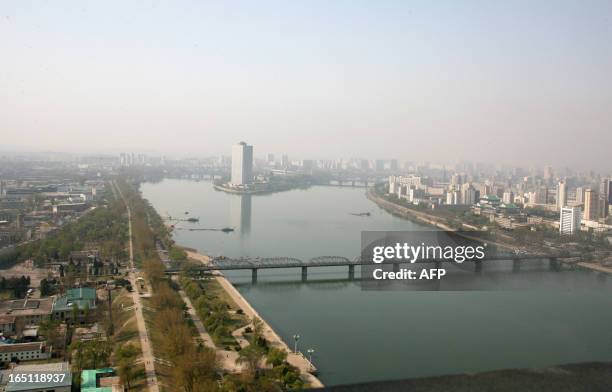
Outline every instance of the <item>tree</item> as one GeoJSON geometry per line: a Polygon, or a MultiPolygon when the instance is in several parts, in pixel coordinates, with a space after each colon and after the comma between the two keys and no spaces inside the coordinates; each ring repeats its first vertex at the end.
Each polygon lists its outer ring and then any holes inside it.
{"type": "Polygon", "coordinates": [[[287,358],[288,353],[284,350],[273,347],[268,350],[266,362],[272,366],[275,367],[279,366],[285,362],[287,358]]]}
{"type": "Polygon", "coordinates": [[[48,344],[56,349],[60,344],[60,337],[59,328],[60,324],[59,321],[55,320],[51,318],[47,318],[40,323],[39,330],[39,334],[45,337],[48,344]]]}
{"type": "Polygon", "coordinates": [[[89,302],[86,302],[83,309],[83,316],[85,321],[87,322],[89,319],[90,313],[90,309],[89,302]]]}
{"type": "Polygon", "coordinates": [[[259,339],[263,338],[263,322],[260,318],[256,317],[254,318],[253,319],[253,341],[257,342],[259,339]]]}
{"type": "Polygon", "coordinates": [[[249,344],[248,346],[240,350],[238,358],[236,359],[236,363],[246,365],[247,371],[253,378],[257,377],[259,371],[259,367],[260,363],[264,356],[264,350],[260,347],[254,344],[249,344]]]}
{"type": "Polygon", "coordinates": [[[190,345],[190,349],[183,355],[175,360],[175,365],[173,369],[174,380],[181,389],[188,392],[205,391],[216,391],[214,379],[218,365],[215,351],[208,349],[198,350],[190,345]]]}
{"type": "Polygon", "coordinates": [[[79,317],[79,312],[80,314],[78,303],[74,303],[72,306],[72,312],[71,310],[72,317],[72,321],[73,325],[76,325],[79,317]]]}
{"type": "Polygon", "coordinates": [[[131,384],[136,376],[135,368],[133,367],[133,363],[139,353],[139,351],[134,345],[130,344],[126,344],[118,349],[116,353],[116,357],[118,365],[118,373],[122,383],[128,390],[131,389],[131,384]]]}

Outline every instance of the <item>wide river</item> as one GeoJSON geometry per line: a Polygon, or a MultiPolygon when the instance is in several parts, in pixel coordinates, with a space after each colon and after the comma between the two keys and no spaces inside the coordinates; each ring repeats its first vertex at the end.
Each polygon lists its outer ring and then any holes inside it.
{"type": "MultiPolygon", "coordinates": [[[[255,308],[292,347],[294,334],[300,334],[299,350],[315,349],[313,361],[318,368],[320,379],[328,385],[522,367],[539,367],[566,363],[592,361],[612,361],[612,283],[610,278],[586,271],[551,272],[544,261],[519,272],[512,272],[511,262],[507,271],[499,271],[488,279],[501,287],[513,287],[517,279],[535,288],[530,290],[464,291],[363,291],[357,281],[349,281],[346,267],[332,267],[308,270],[308,282],[302,282],[299,269],[260,270],[257,284],[252,285],[250,272],[234,272],[226,274],[255,308]]],[[[367,199],[362,188],[317,187],[267,195],[245,196],[225,194],[214,190],[211,183],[182,180],[165,180],[159,183],[143,183],[140,190],[162,216],[200,218],[199,224],[179,222],[173,236],[178,243],[211,255],[264,257],[289,256],[305,259],[326,255],[358,256],[360,251],[360,236],[362,230],[429,230],[423,226],[390,215],[367,199]],[[234,232],[184,230],[190,228],[218,228],[234,227],[234,232]],[[371,212],[371,216],[355,216],[351,213],[371,212]]]]}

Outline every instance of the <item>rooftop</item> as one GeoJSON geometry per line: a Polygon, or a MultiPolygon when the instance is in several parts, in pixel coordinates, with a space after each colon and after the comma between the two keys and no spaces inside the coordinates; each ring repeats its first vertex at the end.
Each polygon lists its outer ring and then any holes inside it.
{"type": "Polygon", "coordinates": [[[24,382],[14,383],[7,383],[6,392],[30,391],[33,389],[43,388],[45,389],[50,388],[50,389],[62,387],[70,387],[72,384],[72,378],[68,362],[57,362],[55,363],[50,363],[30,365],[18,365],[11,371],[4,374],[17,373],[21,374],[24,373],[35,373],[40,374],[41,372],[56,373],[65,373],[66,375],[61,382],[33,383],[24,382]]]}
{"type": "Polygon", "coordinates": [[[83,370],[81,373],[81,392],[112,392],[112,387],[105,386],[100,386],[99,379],[105,377],[113,377],[115,373],[113,368],[102,368],[100,369],[83,370]]]}
{"type": "Polygon", "coordinates": [[[77,305],[79,309],[83,309],[88,306],[91,309],[95,308],[96,292],[94,288],[77,288],[68,290],[64,295],[57,298],[57,299],[53,305],[53,312],[62,311],[67,311],[72,310],[73,306],[77,305]]]}
{"type": "Polygon", "coordinates": [[[4,301],[0,302],[0,315],[11,315],[15,316],[32,315],[41,315],[50,314],[53,304],[54,297],[48,297],[50,298],[30,299],[25,299],[4,301]]]}
{"type": "Polygon", "coordinates": [[[43,350],[44,342],[36,342],[32,343],[24,343],[4,344],[0,344],[0,353],[12,353],[26,351],[32,351],[43,350]]]}

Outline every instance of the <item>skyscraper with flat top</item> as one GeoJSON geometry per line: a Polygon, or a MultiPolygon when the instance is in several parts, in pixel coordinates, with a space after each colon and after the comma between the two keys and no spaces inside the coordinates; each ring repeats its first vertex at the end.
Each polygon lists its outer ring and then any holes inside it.
{"type": "Polygon", "coordinates": [[[596,221],[599,217],[598,212],[598,196],[597,192],[591,189],[586,189],[584,197],[584,219],[590,221],[596,221]]]}
{"type": "Polygon", "coordinates": [[[253,154],[253,146],[248,145],[244,142],[240,142],[239,144],[232,146],[232,156],[231,179],[230,183],[233,185],[245,186],[246,185],[252,184],[252,176],[253,154]]]}
{"type": "Polygon", "coordinates": [[[565,182],[561,180],[558,184],[557,189],[557,195],[556,199],[557,203],[557,207],[559,211],[564,207],[567,205],[567,186],[565,182]]]}

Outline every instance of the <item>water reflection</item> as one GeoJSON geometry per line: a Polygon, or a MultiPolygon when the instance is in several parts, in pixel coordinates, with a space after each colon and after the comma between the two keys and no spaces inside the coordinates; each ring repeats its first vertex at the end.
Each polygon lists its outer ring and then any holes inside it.
{"type": "Polygon", "coordinates": [[[240,195],[232,195],[230,199],[230,221],[232,226],[242,234],[249,234],[251,230],[252,201],[252,195],[248,194],[242,194],[240,195]]]}

